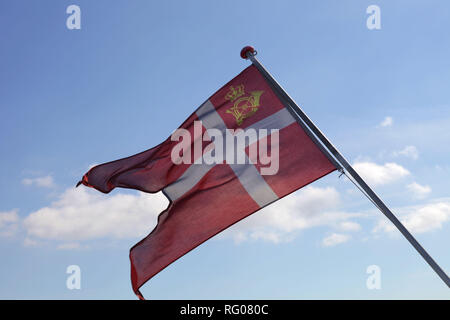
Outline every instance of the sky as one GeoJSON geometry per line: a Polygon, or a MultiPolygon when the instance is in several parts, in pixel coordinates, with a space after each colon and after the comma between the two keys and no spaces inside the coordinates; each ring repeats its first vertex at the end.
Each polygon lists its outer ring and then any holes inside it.
{"type": "MultiPolygon", "coordinates": [[[[449,159],[450,125],[450,35],[450,4],[446,1],[157,1],[9,0],[0,2],[0,147],[2,151],[0,159],[0,299],[136,299],[130,284],[129,249],[153,229],[158,214],[168,205],[164,195],[117,189],[106,195],[87,188],[73,188],[82,175],[93,165],[136,154],[162,142],[208,97],[250,64],[238,56],[243,45],[255,46],[259,59],[448,274],[450,270],[450,166],[449,159]],[[74,4],[81,9],[81,29],[67,29],[67,7],[74,4]],[[368,29],[366,9],[373,4],[380,8],[380,29],[368,29]],[[73,265],[80,267],[80,289],[67,288],[68,268],[73,265]]],[[[147,299],[450,299],[449,289],[389,221],[344,177],[335,172],[256,213],[195,249],[152,278],[141,290],[147,299]],[[377,287],[367,285],[374,276],[371,270],[377,270],[377,287]]]]}

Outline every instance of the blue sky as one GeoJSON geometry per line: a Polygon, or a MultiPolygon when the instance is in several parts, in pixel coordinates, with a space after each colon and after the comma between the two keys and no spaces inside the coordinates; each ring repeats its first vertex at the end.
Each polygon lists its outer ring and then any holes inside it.
{"type": "MultiPolygon", "coordinates": [[[[445,271],[450,272],[450,193],[449,134],[450,120],[450,38],[450,4],[445,1],[115,1],[2,1],[0,5],[0,108],[1,179],[0,184],[0,299],[135,299],[130,283],[128,249],[153,228],[157,214],[166,206],[163,197],[116,189],[108,195],[73,186],[90,166],[140,152],[162,142],[202,102],[249,64],[238,56],[241,48],[249,43],[257,49],[262,62],[414,234],[445,271]],[[66,8],[73,3],[81,7],[81,30],[66,29],[66,8]],[[81,267],[81,290],[66,289],[66,267],[75,264],[81,267]],[[381,30],[368,30],[366,8],[373,3],[381,8],[381,30]]],[[[147,283],[141,291],[148,299],[357,299],[450,299],[449,290],[416,252],[389,224],[385,218],[344,178],[334,173],[246,220],[181,258],[147,283]],[[381,271],[381,290],[368,290],[366,267],[377,264],[381,271]]]]}

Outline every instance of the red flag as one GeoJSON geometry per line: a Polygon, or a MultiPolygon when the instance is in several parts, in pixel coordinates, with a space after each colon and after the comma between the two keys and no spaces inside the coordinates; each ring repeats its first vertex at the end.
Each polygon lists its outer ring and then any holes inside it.
{"type": "Polygon", "coordinates": [[[335,170],[335,166],[310,138],[278,98],[259,71],[252,64],[213,95],[194,112],[171,137],[156,147],[130,157],[99,165],[88,171],[80,183],[106,193],[117,187],[130,188],[152,193],[162,191],[170,201],[168,208],[159,215],[157,225],[149,235],[134,246],[130,251],[132,288],[141,299],[139,289],[143,284],[171,263],[213,236],[265,206],[335,170]],[[245,136],[237,146],[229,144],[228,140],[219,144],[218,132],[235,140],[240,134],[245,136]],[[266,154],[258,152],[265,146],[269,149],[266,154]],[[272,156],[268,164],[269,150],[272,156]],[[227,149],[222,155],[222,147],[227,149]],[[246,163],[238,162],[243,159],[246,163]]]}

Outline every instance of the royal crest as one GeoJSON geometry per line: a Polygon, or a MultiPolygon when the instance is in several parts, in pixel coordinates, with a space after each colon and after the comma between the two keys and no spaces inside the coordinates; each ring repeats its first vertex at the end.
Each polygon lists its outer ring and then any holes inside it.
{"type": "Polygon", "coordinates": [[[250,95],[245,95],[244,85],[242,84],[236,87],[231,86],[229,92],[226,94],[225,99],[233,102],[233,106],[225,111],[231,114],[235,117],[238,127],[243,123],[244,119],[248,118],[254,114],[255,114],[259,107],[260,97],[264,91],[253,91],[248,94],[250,95]]]}

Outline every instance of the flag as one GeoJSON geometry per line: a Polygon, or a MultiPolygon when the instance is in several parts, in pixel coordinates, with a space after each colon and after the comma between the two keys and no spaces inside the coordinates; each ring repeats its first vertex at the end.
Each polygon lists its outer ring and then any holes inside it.
{"type": "Polygon", "coordinates": [[[336,166],[310,137],[296,120],[288,106],[284,105],[276,93],[255,66],[251,65],[220,89],[207,100],[165,141],[153,148],[129,157],[95,166],[84,175],[80,183],[106,193],[117,187],[130,188],[152,193],[162,191],[170,201],[169,206],[158,217],[157,225],[150,234],[130,249],[132,287],[135,293],[142,298],[139,288],[148,280],[177,259],[223,230],[260,209],[335,170],[336,166]]]}

